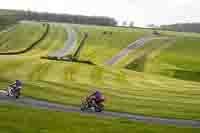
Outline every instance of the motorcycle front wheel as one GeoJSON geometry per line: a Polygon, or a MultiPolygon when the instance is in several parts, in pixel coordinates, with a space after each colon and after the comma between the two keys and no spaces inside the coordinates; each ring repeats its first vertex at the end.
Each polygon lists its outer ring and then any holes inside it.
{"type": "Polygon", "coordinates": [[[85,111],[87,108],[87,104],[83,102],[80,107],[81,112],[82,111],[85,111]]]}

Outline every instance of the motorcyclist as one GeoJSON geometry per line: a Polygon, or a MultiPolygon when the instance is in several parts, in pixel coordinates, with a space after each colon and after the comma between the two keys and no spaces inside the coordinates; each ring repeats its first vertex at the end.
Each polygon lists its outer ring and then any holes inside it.
{"type": "Polygon", "coordinates": [[[90,104],[97,105],[97,106],[103,103],[105,99],[101,92],[97,90],[87,98],[87,100],[90,104]]]}
{"type": "Polygon", "coordinates": [[[22,82],[19,80],[17,80],[12,84],[9,86],[11,87],[13,92],[15,93],[16,92],[20,92],[22,87],[22,82]]]}

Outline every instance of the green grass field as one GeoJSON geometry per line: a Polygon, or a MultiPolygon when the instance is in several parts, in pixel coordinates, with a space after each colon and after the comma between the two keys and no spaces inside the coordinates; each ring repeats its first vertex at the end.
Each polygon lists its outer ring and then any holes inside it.
{"type": "Polygon", "coordinates": [[[144,66],[146,57],[150,55],[151,54],[156,51],[160,51],[165,48],[169,47],[169,45],[173,44],[173,43],[175,40],[175,38],[168,38],[158,37],[148,42],[144,45],[144,47],[139,48],[130,52],[127,56],[116,64],[115,66],[120,67],[126,67],[126,68],[141,72],[145,71],[144,70],[144,66]]]}
{"type": "Polygon", "coordinates": [[[18,78],[23,79],[25,84],[24,86],[23,95],[29,96],[40,99],[66,104],[79,106],[82,98],[90,93],[93,88],[100,88],[107,97],[106,108],[108,110],[133,113],[154,116],[199,120],[200,116],[199,114],[200,110],[198,96],[199,98],[199,89],[200,83],[182,81],[163,77],[133,72],[122,69],[117,69],[87,65],[75,63],[68,63],[62,62],[23,58],[12,61],[14,59],[2,57],[0,71],[2,79],[1,80],[1,88],[5,88],[12,79],[18,78]]]}
{"type": "MultiPolygon", "coordinates": [[[[134,61],[128,65],[129,70],[130,69],[137,70],[144,72],[156,73],[159,74],[182,79],[187,80],[200,81],[200,69],[198,66],[200,65],[200,61],[198,57],[200,57],[199,51],[200,47],[199,42],[200,38],[184,37],[178,37],[177,36],[175,44],[174,41],[169,47],[162,50],[155,50],[155,51],[136,61],[134,61]]],[[[155,42],[149,42],[154,45],[159,44],[158,40],[157,42],[153,41],[155,42]]]]}
{"type": "MultiPolygon", "coordinates": [[[[186,81],[143,73],[134,72],[126,69],[100,65],[94,66],[83,64],[40,59],[40,56],[43,56],[55,51],[58,49],[63,47],[67,34],[62,24],[51,24],[49,33],[44,40],[31,50],[24,54],[8,56],[6,55],[0,56],[1,65],[0,66],[0,88],[4,89],[7,85],[17,78],[18,79],[22,79],[24,83],[22,95],[63,104],[79,106],[82,98],[91,93],[91,90],[98,88],[106,95],[106,110],[125,112],[150,116],[154,116],[170,118],[187,119],[200,120],[200,109],[199,105],[200,83],[196,82],[186,81]]],[[[91,27],[79,26],[81,32],[87,31],[91,34],[81,54],[81,59],[88,59],[96,63],[103,64],[108,59],[114,55],[129,44],[125,44],[147,33],[144,31],[134,31],[126,29],[116,28],[91,27]],[[106,30],[111,31],[115,39],[119,37],[118,41],[111,40],[110,35],[105,35],[104,41],[96,39],[96,36],[104,36],[101,32],[106,30]],[[85,56],[90,53],[95,52],[94,56],[85,56]],[[128,41],[118,43],[121,40],[126,40],[128,41]]],[[[26,43],[21,43],[15,48],[26,47],[26,43]]],[[[185,54],[183,54],[187,57],[183,58],[190,63],[191,59],[185,54]]],[[[179,56],[173,60],[183,60],[179,56]]],[[[153,44],[146,48],[151,49],[153,44]]],[[[194,65],[199,62],[196,59],[194,65]]],[[[22,110],[22,114],[28,110],[22,110]]],[[[159,56],[160,60],[165,57],[159,56]]],[[[192,49],[189,54],[193,54],[192,49]]],[[[173,53],[178,53],[176,49],[173,53]]],[[[7,108],[14,108],[12,107],[4,106],[7,108]]],[[[24,129],[29,129],[25,125],[24,129]]],[[[198,68],[194,66],[193,70],[198,68]]],[[[23,127],[18,130],[22,131],[23,127]]],[[[70,116],[65,116],[70,119],[70,116]]],[[[182,42],[181,46],[178,48],[182,48],[182,42]]],[[[181,53],[182,49],[178,52],[181,53]]],[[[36,119],[38,117],[32,117],[36,119]]]]}
{"type": "MultiPolygon", "coordinates": [[[[129,65],[133,63],[131,62],[135,62],[135,60],[139,59],[155,50],[160,48],[160,46],[161,48],[164,43],[165,45],[165,42],[170,40],[170,39],[163,37],[153,37],[155,38],[151,41],[146,43],[143,47],[139,48],[136,49],[131,51],[125,56],[116,63],[115,62],[114,66],[119,68],[126,67],[127,65],[131,66],[129,65]]],[[[131,69],[133,69],[132,67],[131,69]]],[[[135,68],[134,70],[136,70],[135,68]]]]}
{"type": "Polygon", "coordinates": [[[104,27],[100,26],[78,26],[81,33],[86,32],[90,35],[89,36],[87,40],[86,39],[85,45],[82,51],[81,52],[80,58],[84,60],[89,60],[97,64],[103,64],[108,60],[114,56],[121,50],[124,48],[126,48],[128,45],[129,44],[135,41],[141,37],[148,33],[142,30],[131,29],[123,28],[104,27]]]}
{"type": "MultiPolygon", "coordinates": [[[[10,32],[2,33],[0,35],[0,51],[3,52],[19,51],[24,49],[30,46],[34,41],[38,40],[45,31],[46,29],[46,25],[45,27],[41,24],[43,23],[29,23],[25,22],[25,23],[18,24],[14,30],[10,32]]],[[[64,43],[67,38],[67,33],[64,26],[57,24],[50,24],[49,32],[48,33],[44,40],[43,40],[40,42],[29,51],[20,55],[36,57],[37,58],[41,56],[46,56],[51,53],[55,52],[55,51],[64,47],[64,43]]]]}
{"type": "Polygon", "coordinates": [[[12,35],[14,35],[14,31],[17,29],[15,27],[12,31],[8,32],[0,32],[0,47],[9,40],[12,35]]]}
{"type": "MultiPolygon", "coordinates": [[[[32,24],[20,23],[22,24],[17,25],[16,29],[14,31],[10,31],[14,33],[6,33],[8,34],[6,38],[7,40],[6,42],[1,44],[0,48],[0,52],[4,52],[19,51],[23,49],[28,47],[39,38],[40,38],[45,31],[46,27],[41,24],[36,23],[32,24]]],[[[0,39],[1,40],[5,38],[6,37],[2,35],[2,37],[0,39]]]]}
{"type": "Polygon", "coordinates": [[[133,122],[125,119],[103,118],[98,118],[94,116],[88,116],[84,115],[82,116],[76,113],[70,113],[56,112],[43,110],[35,109],[24,107],[17,107],[10,105],[1,104],[0,113],[0,117],[1,121],[0,125],[0,129],[2,133],[16,133],[21,132],[36,133],[67,133],[65,132],[76,133],[84,132],[91,133],[100,133],[104,132],[109,133],[125,133],[123,132],[131,133],[135,132],[140,133],[178,133],[176,132],[185,133],[199,133],[200,129],[195,129],[187,127],[179,127],[162,125],[150,124],[145,124],[141,122],[133,122]]]}
{"type": "Polygon", "coordinates": [[[64,42],[66,41],[67,37],[67,30],[66,32],[65,27],[59,24],[50,24],[50,27],[49,32],[43,41],[42,41],[37,45],[30,51],[22,55],[26,56],[30,56],[38,58],[38,57],[43,56],[47,56],[47,55],[52,53],[56,51],[57,50],[62,49],[64,46],[64,42]]]}

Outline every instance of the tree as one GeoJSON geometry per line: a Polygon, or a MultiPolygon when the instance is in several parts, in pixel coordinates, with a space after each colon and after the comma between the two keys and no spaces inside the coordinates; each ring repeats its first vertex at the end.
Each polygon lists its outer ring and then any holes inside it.
{"type": "Polygon", "coordinates": [[[158,26],[154,24],[150,24],[148,25],[147,26],[147,27],[152,28],[158,28],[158,26]]]}
{"type": "Polygon", "coordinates": [[[125,26],[127,26],[127,22],[125,21],[123,21],[122,25],[125,26]]]}
{"type": "Polygon", "coordinates": [[[176,23],[178,24],[166,25],[161,25],[160,28],[165,30],[169,30],[183,32],[195,32],[200,33],[200,23],[176,23]]]}
{"type": "Polygon", "coordinates": [[[134,27],[134,22],[132,20],[129,25],[129,27],[134,27]]]}

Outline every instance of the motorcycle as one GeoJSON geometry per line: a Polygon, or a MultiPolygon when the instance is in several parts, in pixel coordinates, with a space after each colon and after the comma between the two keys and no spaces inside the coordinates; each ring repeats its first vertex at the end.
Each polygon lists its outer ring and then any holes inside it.
{"type": "Polygon", "coordinates": [[[80,108],[81,110],[81,111],[96,112],[102,112],[104,109],[104,105],[102,104],[95,104],[94,102],[90,102],[87,100],[83,100],[80,108]]]}
{"type": "Polygon", "coordinates": [[[15,97],[17,100],[20,96],[20,91],[18,91],[20,90],[16,91],[13,86],[9,86],[7,89],[7,96],[15,97]]]}

